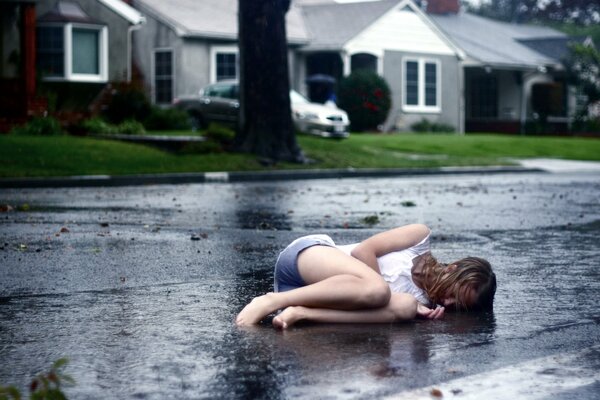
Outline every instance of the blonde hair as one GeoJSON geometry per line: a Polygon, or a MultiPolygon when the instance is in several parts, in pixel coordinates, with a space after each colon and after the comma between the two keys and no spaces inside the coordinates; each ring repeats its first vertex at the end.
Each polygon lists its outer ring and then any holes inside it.
{"type": "Polygon", "coordinates": [[[440,304],[444,298],[449,296],[454,297],[456,307],[463,310],[474,309],[491,309],[493,306],[493,301],[496,289],[496,278],[488,261],[478,257],[468,257],[449,264],[444,264],[440,263],[432,256],[427,261],[423,268],[423,288],[433,304],[440,304]],[[475,292],[475,300],[474,304],[466,304],[466,300],[464,294],[469,288],[475,292]],[[447,269],[448,265],[455,265],[454,269],[447,269]]]}

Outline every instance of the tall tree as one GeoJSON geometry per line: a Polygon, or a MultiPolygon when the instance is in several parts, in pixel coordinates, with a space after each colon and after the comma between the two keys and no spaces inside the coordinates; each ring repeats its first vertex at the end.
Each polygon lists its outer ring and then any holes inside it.
{"type": "Polygon", "coordinates": [[[563,23],[570,22],[586,26],[600,23],[600,1],[584,0],[545,0],[539,7],[535,9],[535,16],[540,19],[549,20],[563,23]]]}
{"type": "Polygon", "coordinates": [[[305,158],[296,140],[291,114],[289,74],[285,17],[290,5],[290,0],[239,0],[240,97],[240,125],[236,141],[239,150],[258,154],[264,162],[271,163],[282,161],[304,162],[305,158]]]}
{"type": "Polygon", "coordinates": [[[473,12],[491,18],[506,21],[524,23],[522,22],[539,21],[543,22],[552,21],[562,23],[568,22],[583,25],[590,25],[600,23],[600,1],[595,0],[489,0],[475,5],[472,3],[467,3],[468,9],[473,12]]]}

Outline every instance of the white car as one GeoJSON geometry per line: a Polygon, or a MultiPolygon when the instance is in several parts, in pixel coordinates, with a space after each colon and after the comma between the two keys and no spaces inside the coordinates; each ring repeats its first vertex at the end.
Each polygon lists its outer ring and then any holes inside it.
{"type": "MultiPolygon", "coordinates": [[[[206,87],[200,91],[199,96],[188,96],[174,99],[174,107],[187,111],[195,129],[206,127],[211,121],[233,126],[237,126],[239,115],[238,85],[237,81],[222,81],[206,87]]],[[[349,120],[346,112],[336,107],[334,103],[326,104],[312,103],[296,91],[292,90],[290,96],[294,127],[299,131],[324,137],[339,138],[348,137],[349,120]]]]}
{"type": "Polygon", "coordinates": [[[334,103],[324,104],[310,102],[296,91],[292,90],[290,94],[293,121],[296,128],[299,131],[324,137],[341,138],[348,137],[349,120],[346,112],[338,108],[334,103]]]}

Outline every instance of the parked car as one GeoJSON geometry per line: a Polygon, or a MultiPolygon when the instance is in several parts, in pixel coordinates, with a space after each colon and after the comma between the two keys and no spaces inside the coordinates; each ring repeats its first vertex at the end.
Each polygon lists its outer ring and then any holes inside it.
{"type": "MultiPolygon", "coordinates": [[[[183,96],[175,99],[173,103],[176,108],[186,111],[189,115],[193,127],[197,129],[207,126],[211,121],[231,126],[236,126],[239,118],[239,87],[237,81],[222,81],[211,85],[200,90],[199,95],[189,96],[183,96]]],[[[290,93],[290,97],[294,127],[299,131],[324,137],[343,138],[348,136],[349,119],[346,112],[338,108],[333,104],[324,105],[317,103],[312,103],[293,89],[290,93]]]]}

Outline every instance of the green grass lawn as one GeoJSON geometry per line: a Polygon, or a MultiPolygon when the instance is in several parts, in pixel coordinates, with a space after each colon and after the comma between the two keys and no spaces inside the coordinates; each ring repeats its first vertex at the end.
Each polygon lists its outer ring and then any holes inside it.
{"type": "MultiPolygon", "coordinates": [[[[546,157],[579,160],[591,160],[600,161],[600,140],[583,138],[528,137],[482,134],[461,136],[456,135],[402,134],[386,135],[364,134],[354,134],[346,140],[332,140],[302,135],[298,137],[301,146],[307,156],[316,162],[308,165],[279,164],[274,168],[399,168],[422,167],[500,165],[510,164],[509,158],[546,157]]],[[[66,136],[30,136],[0,135],[0,177],[35,177],[81,175],[118,175],[152,173],[222,171],[241,171],[274,169],[262,167],[254,155],[229,153],[207,154],[174,154],[143,145],[82,137],[66,136]]],[[[170,132],[171,135],[187,135],[191,132],[170,132]]]]}

